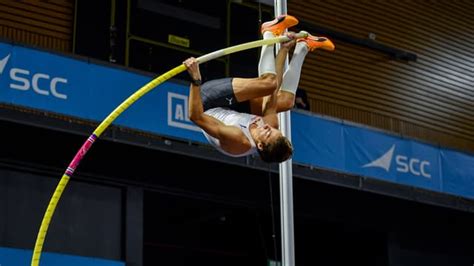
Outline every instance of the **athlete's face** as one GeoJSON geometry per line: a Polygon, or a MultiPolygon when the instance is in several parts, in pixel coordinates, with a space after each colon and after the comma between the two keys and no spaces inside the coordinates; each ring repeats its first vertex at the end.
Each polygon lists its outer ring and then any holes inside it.
{"type": "Polygon", "coordinates": [[[277,139],[282,135],[280,131],[272,127],[267,124],[263,124],[262,126],[257,127],[257,141],[262,143],[265,145],[274,141],[277,139]]]}

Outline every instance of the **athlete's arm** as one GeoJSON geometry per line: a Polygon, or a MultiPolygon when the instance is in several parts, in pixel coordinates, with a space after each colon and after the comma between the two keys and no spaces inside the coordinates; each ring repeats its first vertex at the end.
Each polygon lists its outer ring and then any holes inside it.
{"type": "MultiPolygon", "coordinates": [[[[192,82],[190,86],[189,100],[189,119],[212,137],[219,139],[225,150],[229,150],[224,146],[230,146],[234,144],[238,147],[246,138],[240,129],[236,127],[226,125],[217,119],[204,113],[200,90],[200,85],[196,84],[192,82]]],[[[194,80],[201,80],[201,77],[198,64],[195,58],[190,58],[184,62],[188,70],[190,77],[194,80]]]]}

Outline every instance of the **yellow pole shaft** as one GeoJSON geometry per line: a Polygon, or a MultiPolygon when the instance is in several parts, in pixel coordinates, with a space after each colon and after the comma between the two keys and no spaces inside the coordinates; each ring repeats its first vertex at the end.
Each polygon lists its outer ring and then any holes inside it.
{"type": "MultiPolygon", "coordinates": [[[[130,96],[106,117],[82,146],[73,159],[60,180],[51,198],[39,229],[31,261],[31,266],[39,266],[40,259],[43,246],[49,226],[58,203],[70,178],[73,174],[82,159],[95,141],[108,127],[113,121],[129,107],[147,93],[162,83],[187,69],[183,63],[160,76],[154,79],[142,87],[130,96]]],[[[199,63],[204,63],[222,56],[245,50],[267,45],[288,41],[289,37],[281,36],[275,38],[250,42],[222,49],[197,58],[199,63]]],[[[296,35],[296,38],[302,38],[307,36],[307,33],[301,32],[296,35]]]]}

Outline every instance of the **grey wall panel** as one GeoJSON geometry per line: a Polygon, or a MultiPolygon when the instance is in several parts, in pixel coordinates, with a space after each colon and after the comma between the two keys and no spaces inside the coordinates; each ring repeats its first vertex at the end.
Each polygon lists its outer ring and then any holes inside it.
{"type": "MultiPolygon", "coordinates": [[[[44,247],[44,251],[58,252],[86,256],[98,257],[112,259],[120,259],[122,251],[122,212],[121,189],[71,181],[63,194],[49,228],[44,247]]],[[[30,173],[0,169],[0,246],[32,249],[45,210],[60,177],[50,178],[30,173]]]]}

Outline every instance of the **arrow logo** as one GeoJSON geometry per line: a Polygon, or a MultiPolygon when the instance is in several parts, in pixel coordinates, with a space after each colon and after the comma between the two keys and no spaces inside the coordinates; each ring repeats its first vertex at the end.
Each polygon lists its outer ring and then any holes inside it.
{"type": "Polygon", "coordinates": [[[10,55],[9,53],[6,57],[1,60],[0,61],[0,74],[2,74],[5,67],[9,59],[10,55]]]}
{"type": "Polygon", "coordinates": [[[393,155],[395,147],[395,143],[387,152],[380,157],[369,163],[362,166],[363,168],[372,167],[378,167],[383,169],[388,172],[390,168],[393,155]]]}

